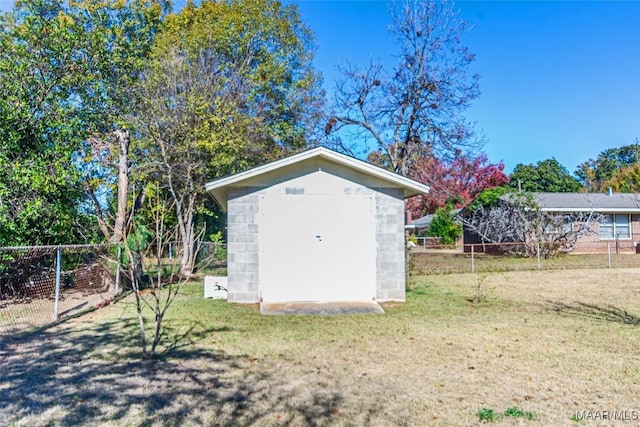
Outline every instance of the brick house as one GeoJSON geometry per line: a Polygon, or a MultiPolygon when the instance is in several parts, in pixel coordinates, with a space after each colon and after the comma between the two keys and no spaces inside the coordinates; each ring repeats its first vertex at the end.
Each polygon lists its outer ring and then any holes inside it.
{"type": "MultiPolygon", "coordinates": [[[[626,193],[533,193],[532,195],[541,211],[556,213],[586,213],[593,212],[602,214],[604,221],[600,223],[594,223],[592,232],[581,237],[576,244],[573,252],[585,253],[592,252],[606,252],[610,250],[616,250],[622,253],[634,253],[639,246],[640,238],[640,194],[626,193]]],[[[479,243],[477,234],[464,230],[464,244],[474,244],[479,243]]]]}

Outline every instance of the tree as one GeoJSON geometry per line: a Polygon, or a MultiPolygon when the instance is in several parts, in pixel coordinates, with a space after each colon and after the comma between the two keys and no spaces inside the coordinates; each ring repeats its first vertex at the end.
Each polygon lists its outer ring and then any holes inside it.
{"type": "Polygon", "coordinates": [[[603,188],[610,188],[614,191],[618,192],[635,193],[640,193],[640,163],[637,163],[630,166],[623,167],[617,171],[603,183],[603,188]]]}
{"type": "Polygon", "coordinates": [[[406,2],[393,10],[391,31],[399,48],[398,61],[394,69],[388,72],[381,65],[372,63],[363,69],[350,65],[340,68],[345,78],[336,88],[336,114],[327,122],[326,133],[336,132],[342,129],[368,144],[372,142],[387,160],[392,170],[407,177],[418,161],[431,156],[441,159],[449,159],[474,152],[481,144],[474,136],[473,127],[463,119],[462,113],[479,94],[478,75],[469,75],[468,68],[475,58],[462,43],[461,37],[469,30],[467,23],[459,17],[452,3],[443,1],[406,2]]]}
{"type": "Polygon", "coordinates": [[[178,13],[167,17],[162,32],[157,38],[148,67],[137,90],[140,95],[132,120],[136,125],[143,143],[146,169],[160,183],[174,206],[180,241],[182,245],[181,274],[188,276],[193,272],[198,231],[194,228],[194,216],[204,197],[204,185],[207,180],[238,172],[306,146],[312,125],[310,119],[317,110],[320,99],[319,80],[311,68],[312,53],[311,34],[301,21],[294,6],[283,6],[273,0],[256,1],[204,2],[199,6],[189,3],[178,13]]]}
{"type": "Polygon", "coordinates": [[[413,218],[417,218],[426,214],[435,212],[440,208],[445,206],[448,200],[459,200],[452,208],[459,208],[468,204],[479,194],[484,190],[508,183],[508,177],[503,173],[504,167],[503,163],[491,164],[485,154],[481,154],[475,157],[467,156],[459,156],[449,162],[445,162],[433,157],[426,157],[420,160],[410,172],[410,177],[431,187],[430,193],[412,198],[407,201],[407,208],[411,213],[413,218]]]}
{"type": "Polygon", "coordinates": [[[481,242],[496,244],[505,252],[529,257],[539,254],[547,258],[561,252],[567,252],[573,250],[577,241],[583,236],[596,233],[592,224],[602,221],[602,215],[593,212],[559,213],[543,211],[539,209],[534,196],[530,193],[514,192],[505,187],[498,187],[482,193],[460,216],[465,227],[479,237],[481,242]]]}
{"type": "MultiPolygon", "coordinates": [[[[89,223],[88,206],[84,197],[87,186],[94,201],[104,198],[95,195],[106,162],[93,167],[85,162],[87,156],[81,153],[86,142],[99,141],[90,147],[106,160],[109,145],[101,135],[109,135],[118,127],[118,118],[129,103],[130,83],[138,73],[148,39],[157,25],[162,9],[159,2],[136,0],[128,2],[87,0],[75,2],[62,2],[50,0],[26,0],[17,3],[13,12],[1,15],[0,87],[6,96],[0,102],[0,159],[3,176],[0,192],[3,202],[0,213],[5,242],[37,244],[76,242],[94,238],[94,225],[89,223]]],[[[105,235],[109,234],[101,205],[97,204],[99,225],[105,235]]],[[[115,136],[126,136],[128,132],[120,132],[115,136]]]]}
{"type": "Polygon", "coordinates": [[[124,231],[123,242],[126,264],[125,274],[129,280],[135,299],[142,358],[149,359],[154,357],[161,340],[164,317],[178,293],[181,286],[189,279],[180,275],[176,260],[180,259],[179,253],[174,257],[166,257],[167,244],[175,240],[177,236],[176,226],[168,226],[166,219],[171,215],[172,207],[166,205],[158,187],[154,188],[153,184],[146,191],[151,196],[147,198],[147,210],[150,214],[150,221],[132,211],[127,217],[131,218],[124,231]]]}
{"type": "Polygon", "coordinates": [[[509,185],[513,188],[528,192],[575,192],[579,191],[581,187],[579,182],[569,174],[568,170],[558,162],[555,158],[540,161],[536,164],[517,164],[509,178],[509,185]]]}
{"type": "Polygon", "coordinates": [[[0,245],[53,244],[84,241],[92,239],[87,217],[79,211],[83,196],[83,175],[75,160],[77,150],[85,135],[86,114],[76,100],[77,93],[90,89],[86,78],[87,58],[77,52],[83,41],[83,34],[65,12],[62,2],[42,0],[18,2],[13,12],[0,15],[0,89],[3,95],[0,101],[0,245]]]}
{"type": "MultiPolygon", "coordinates": [[[[585,189],[590,192],[601,192],[606,190],[609,185],[608,181],[624,168],[631,167],[640,163],[640,141],[636,138],[633,144],[617,148],[608,149],[601,152],[596,159],[590,159],[578,166],[575,174],[579,179],[585,189]]],[[[614,180],[613,185],[616,185],[614,180]]]]}
{"type": "Polygon", "coordinates": [[[113,0],[105,1],[86,0],[73,3],[70,10],[74,19],[82,29],[87,40],[86,55],[91,58],[92,91],[82,99],[85,110],[91,111],[92,120],[88,123],[90,136],[87,140],[86,148],[87,189],[94,206],[95,214],[102,233],[114,243],[120,242],[124,236],[130,202],[127,197],[134,159],[130,157],[131,141],[129,126],[124,120],[134,104],[137,94],[133,89],[147,61],[156,34],[169,5],[167,1],[137,0],[124,1],[113,0]],[[103,207],[95,192],[101,188],[116,196],[113,212],[107,207],[103,207]]]}
{"type": "Polygon", "coordinates": [[[462,233],[462,224],[457,218],[457,211],[455,208],[456,200],[450,200],[445,206],[438,209],[434,215],[429,227],[427,234],[433,237],[438,237],[441,239],[441,243],[447,245],[456,243],[462,233]]]}

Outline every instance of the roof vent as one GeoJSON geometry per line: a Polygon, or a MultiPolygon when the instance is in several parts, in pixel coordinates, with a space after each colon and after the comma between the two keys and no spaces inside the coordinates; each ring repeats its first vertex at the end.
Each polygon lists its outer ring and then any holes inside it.
{"type": "Polygon", "coordinates": [[[608,195],[611,196],[612,196],[613,192],[612,187],[608,187],[608,195]]]}

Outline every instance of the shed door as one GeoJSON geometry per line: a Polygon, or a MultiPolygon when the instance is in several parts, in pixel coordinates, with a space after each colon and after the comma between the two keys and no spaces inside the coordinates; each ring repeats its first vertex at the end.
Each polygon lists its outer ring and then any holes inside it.
{"type": "Polygon", "coordinates": [[[371,301],[375,296],[375,246],[372,198],[363,196],[342,196],[289,195],[285,196],[263,196],[260,207],[260,252],[259,267],[261,296],[264,302],[304,301],[371,301]]]}

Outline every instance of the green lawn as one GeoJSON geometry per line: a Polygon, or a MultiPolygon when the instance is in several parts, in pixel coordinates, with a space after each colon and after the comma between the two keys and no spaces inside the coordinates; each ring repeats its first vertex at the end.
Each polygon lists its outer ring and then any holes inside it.
{"type": "MultiPolygon", "coordinates": [[[[538,261],[536,257],[530,258],[506,255],[496,255],[481,253],[470,254],[457,251],[428,251],[426,252],[414,252],[411,258],[412,272],[418,275],[435,274],[468,273],[474,271],[480,273],[490,273],[512,271],[531,271],[538,270],[538,261]]],[[[621,254],[610,253],[585,254],[561,253],[553,257],[547,258],[541,257],[539,266],[540,270],[588,269],[615,268],[640,268],[640,255],[627,253],[621,254]]]]}
{"type": "Polygon", "coordinates": [[[572,425],[578,411],[637,411],[640,407],[640,368],[636,360],[640,350],[640,287],[637,283],[638,269],[577,270],[412,276],[406,303],[383,304],[386,314],[321,317],[261,317],[257,307],[202,299],[202,285],[194,283],[185,286],[166,320],[165,352],[157,361],[140,362],[132,300],[128,299],[39,333],[0,343],[0,425],[203,425],[301,425],[371,425],[479,425],[481,417],[493,416],[500,425],[572,425]]]}

